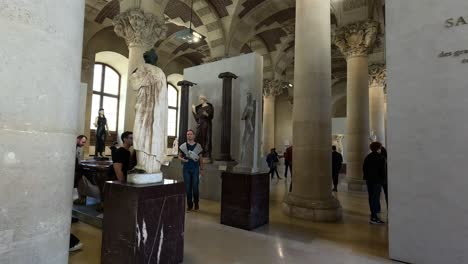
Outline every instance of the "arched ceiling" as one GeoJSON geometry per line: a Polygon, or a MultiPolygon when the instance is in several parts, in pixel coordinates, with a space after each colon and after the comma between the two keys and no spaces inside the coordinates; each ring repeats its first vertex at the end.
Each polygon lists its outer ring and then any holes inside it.
{"type": "MultiPolygon", "coordinates": [[[[258,52],[265,58],[265,75],[285,78],[289,78],[294,64],[294,40],[295,0],[193,0],[193,10],[192,23],[196,30],[206,36],[205,41],[195,44],[184,43],[175,38],[175,33],[188,26],[191,15],[191,0],[169,0],[165,6],[164,14],[168,20],[168,33],[166,39],[158,41],[155,46],[163,61],[168,63],[180,57],[197,64],[243,53],[258,52]]],[[[120,0],[86,0],[86,19],[88,23],[111,25],[111,21],[120,11],[120,0]]],[[[342,21],[352,21],[352,13],[362,9],[362,0],[331,0],[331,15],[332,29],[338,27],[342,21]]],[[[339,80],[346,78],[346,62],[336,47],[332,47],[332,68],[333,78],[339,80]]],[[[385,0],[366,0],[369,4],[369,17],[360,19],[372,18],[378,20],[385,0]]]]}

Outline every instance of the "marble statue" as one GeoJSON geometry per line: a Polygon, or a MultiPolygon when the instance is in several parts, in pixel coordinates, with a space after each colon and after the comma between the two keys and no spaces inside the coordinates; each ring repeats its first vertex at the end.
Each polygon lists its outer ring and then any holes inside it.
{"type": "Polygon", "coordinates": [[[155,66],[157,57],[153,49],[144,54],[145,64],[138,66],[136,70],[131,74],[130,81],[131,88],[137,93],[135,109],[136,113],[133,134],[134,135],[133,146],[137,156],[137,164],[135,169],[139,171],[143,171],[147,174],[158,174],[162,177],[159,167],[167,162],[166,150],[167,144],[167,110],[168,110],[166,77],[163,71],[159,68],[155,66]]]}
{"type": "Polygon", "coordinates": [[[208,102],[206,96],[200,94],[199,99],[200,103],[198,106],[192,105],[192,112],[197,123],[196,136],[195,141],[201,145],[203,149],[203,153],[202,155],[204,158],[211,159],[212,145],[212,120],[214,116],[214,108],[212,104],[208,102]]]}
{"type": "Polygon", "coordinates": [[[242,120],[244,120],[244,130],[242,138],[241,151],[240,160],[240,164],[244,164],[246,165],[252,162],[253,156],[254,139],[255,131],[256,115],[255,117],[256,111],[255,113],[256,107],[256,101],[252,97],[252,93],[247,93],[247,102],[246,106],[242,115],[242,120]]]}
{"type": "Polygon", "coordinates": [[[374,142],[378,141],[377,140],[377,136],[373,130],[370,132],[370,134],[369,139],[371,143],[374,142]]]}
{"type": "Polygon", "coordinates": [[[178,156],[179,151],[179,147],[178,138],[175,138],[173,142],[173,146],[171,152],[172,155],[177,156],[178,156]]]}
{"type": "Polygon", "coordinates": [[[102,157],[104,156],[103,154],[105,151],[105,146],[106,136],[110,134],[109,129],[107,124],[107,120],[104,113],[104,109],[100,107],[98,114],[98,115],[95,120],[94,125],[96,128],[96,141],[95,152],[95,156],[98,157],[98,155],[102,157]]]}

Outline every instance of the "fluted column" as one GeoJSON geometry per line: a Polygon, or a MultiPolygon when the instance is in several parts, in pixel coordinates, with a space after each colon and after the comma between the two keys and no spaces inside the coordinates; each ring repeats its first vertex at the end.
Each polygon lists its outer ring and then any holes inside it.
{"type": "MultiPolygon", "coordinates": [[[[150,13],[146,13],[142,10],[137,8],[130,9],[120,14],[114,18],[114,30],[117,35],[125,39],[129,49],[128,76],[130,77],[138,66],[144,63],[143,54],[152,48],[158,40],[166,37],[167,27],[163,18],[150,13]]],[[[136,102],[136,92],[132,90],[131,85],[128,85],[125,112],[125,117],[124,130],[133,130],[135,115],[134,107],[136,102]]]]}
{"type": "Polygon", "coordinates": [[[386,140],[385,133],[385,97],[384,90],[386,83],[386,70],[384,65],[372,65],[369,69],[369,101],[370,123],[370,131],[374,133],[376,137],[376,140],[384,144],[386,140]]]}
{"type": "Polygon", "coordinates": [[[369,117],[368,54],[372,50],[376,41],[379,26],[377,22],[371,21],[352,23],[342,28],[337,29],[335,37],[335,44],[345,56],[347,61],[347,121],[346,130],[347,148],[346,146],[348,188],[351,190],[363,190],[364,182],[363,183],[362,170],[363,160],[368,152],[369,138],[369,117]]]}
{"type": "Polygon", "coordinates": [[[293,165],[292,192],[288,193],[283,204],[283,211],[290,216],[317,221],[335,221],[341,218],[341,211],[340,202],[331,194],[331,154],[330,150],[331,134],[331,67],[330,18],[329,14],[330,0],[296,0],[295,67],[293,121],[293,165]]]}
{"type": "Polygon", "coordinates": [[[0,45],[0,78],[1,82],[0,113],[0,254],[0,264],[68,264],[73,181],[73,169],[75,161],[75,144],[78,122],[80,83],[80,73],[83,33],[85,0],[48,0],[46,1],[0,1],[0,30],[2,38],[0,45]]]}
{"type": "Polygon", "coordinates": [[[262,153],[265,155],[269,153],[271,148],[275,148],[275,97],[282,93],[282,89],[281,82],[275,79],[264,79],[263,86],[263,136],[262,153]]]}

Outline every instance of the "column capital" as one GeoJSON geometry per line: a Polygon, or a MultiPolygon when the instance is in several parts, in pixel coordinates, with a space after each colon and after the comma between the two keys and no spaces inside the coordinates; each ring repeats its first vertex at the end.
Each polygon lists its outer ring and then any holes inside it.
{"type": "Polygon", "coordinates": [[[282,81],[278,79],[264,79],[263,82],[263,95],[266,97],[275,97],[282,94],[285,87],[284,86],[282,81]]]}
{"type": "Polygon", "coordinates": [[[385,87],[386,85],[386,66],[383,64],[374,64],[369,67],[369,86],[372,87],[385,87]]]}
{"type": "Polygon", "coordinates": [[[354,23],[338,28],[335,33],[334,40],[335,45],[338,47],[342,54],[344,54],[347,59],[354,57],[363,56],[367,56],[371,52],[375,45],[378,39],[379,29],[379,22],[368,20],[370,21],[363,21],[354,23]]]}
{"type": "Polygon", "coordinates": [[[145,46],[149,48],[153,47],[157,41],[166,37],[167,29],[164,19],[153,14],[149,13],[144,13],[141,9],[135,8],[134,9],[130,9],[116,16],[113,21],[114,30],[117,35],[125,39],[128,46],[145,46]]]}

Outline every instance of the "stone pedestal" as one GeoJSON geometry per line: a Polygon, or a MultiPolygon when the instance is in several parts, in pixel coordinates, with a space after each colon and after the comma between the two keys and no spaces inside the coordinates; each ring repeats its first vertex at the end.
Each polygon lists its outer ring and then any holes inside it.
{"type": "Polygon", "coordinates": [[[174,263],[180,263],[183,259],[184,235],[185,207],[185,190],[183,182],[164,180],[161,184],[138,185],[123,184],[118,182],[106,182],[106,201],[104,210],[101,264],[107,264],[174,263]]]}
{"type": "Polygon", "coordinates": [[[269,222],[269,187],[270,181],[268,173],[259,173],[255,174],[251,173],[223,172],[222,177],[221,220],[221,224],[227,225],[248,230],[252,230],[269,222]]]}

